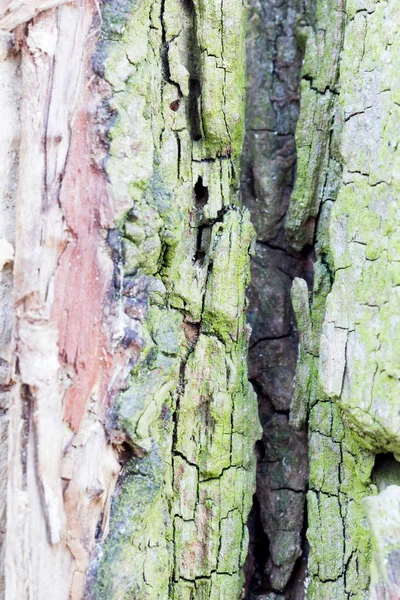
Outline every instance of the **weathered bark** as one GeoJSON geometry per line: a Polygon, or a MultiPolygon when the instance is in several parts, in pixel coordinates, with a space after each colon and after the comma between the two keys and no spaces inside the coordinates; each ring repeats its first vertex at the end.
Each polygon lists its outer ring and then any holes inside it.
{"type": "Polygon", "coordinates": [[[296,157],[295,132],[299,109],[299,87],[302,53],[296,38],[296,22],[306,9],[301,2],[261,2],[254,0],[250,6],[247,31],[247,97],[246,134],[242,164],[241,186],[244,204],[249,207],[257,236],[255,255],[252,260],[252,276],[249,292],[248,318],[252,328],[249,357],[249,375],[258,395],[260,417],[263,427],[263,438],[258,447],[257,493],[250,521],[250,551],[246,567],[249,594],[253,598],[274,590],[296,600],[303,596],[304,564],[301,560],[307,471],[307,438],[305,427],[297,432],[289,423],[289,411],[292,394],[292,382],[296,367],[298,336],[291,308],[290,290],[293,277],[311,277],[312,264],[308,253],[301,254],[290,247],[285,235],[284,220],[293,186],[296,157]]]}
{"type": "Polygon", "coordinates": [[[251,0],[248,12],[240,0],[38,0],[30,2],[4,0],[0,7],[0,96],[5,125],[0,128],[0,476],[0,598],[13,599],[195,599],[330,600],[400,598],[399,529],[400,522],[398,300],[398,86],[400,9],[395,0],[251,0]],[[259,403],[247,378],[248,329],[245,313],[252,255],[248,318],[251,326],[249,372],[259,403]],[[263,429],[258,447],[257,486],[249,522],[250,552],[246,523],[256,487],[255,442],[261,436],[259,418],[263,429]]]}
{"type": "MultiPolygon", "coordinates": [[[[277,476],[280,464],[290,463],[294,446],[297,460],[302,452],[287,433],[283,415],[279,429],[274,427],[276,410],[285,410],[285,375],[275,375],[278,365],[293,373],[290,360],[297,330],[287,333],[291,317],[286,317],[285,350],[279,338],[284,329],[277,327],[290,283],[276,280],[275,266],[285,269],[288,278],[303,277],[294,281],[292,295],[300,343],[290,419],[291,426],[302,429],[308,423],[310,463],[308,505],[309,576],[306,588],[309,598],[392,597],[399,596],[396,533],[385,533],[385,529],[397,531],[398,507],[395,489],[385,492],[386,485],[400,483],[395,459],[374,459],[374,452],[392,452],[396,455],[397,400],[396,349],[395,243],[388,239],[396,233],[396,125],[396,84],[393,70],[398,61],[394,39],[400,23],[391,3],[359,2],[319,2],[303,6],[295,1],[273,4],[253,2],[249,15],[248,129],[243,166],[244,201],[250,206],[259,241],[268,241],[255,255],[248,316],[254,326],[249,368],[257,389],[264,436],[259,459],[258,487],[254,514],[260,513],[266,538],[259,535],[260,523],[253,517],[249,568],[253,595],[279,592],[291,598],[294,590],[277,573],[292,570],[294,561],[288,561],[290,545],[276,534],[280,527],[293,532],[294,501],[288,514],[271,501],[276,487],[297,489],[299,469],[287,479],[277,476]],[[301,109],[296,132],[297,167],[294,188],[285,222],[287,245],[279,219],[286,215],[285,188],[290,189],[291,164],[278,153],[290,136],[290,124],[297,119],[288,89],[296,90],[296,72],[292,74],[300,48],[304,50],[300,96],[301,109]],[[312,258],[315,250],[314,284],[305,260],[288,269],[288,251],[292,261],[295,249],[312,258]],[[289,43],[291,22],[299,45],[289,43]],[[289,68],[282,59],[293,49],[289,68]],[[375,483],[383,496],[361,500],[377,492],[375,483]],[[310,312],[308,287],[314,288],[310,312]],[[281,250],[283,258],[275,262],[272,257],[281,250]],[[391,27],[383,33],[390,16],[391,27]],[[274,112],[268,109],[275,100],[274,112]]],[[[302,598],[302,590],[296,589],[294,598],[302,598]]],[[[283,157],[291,159],[290,145],[283,157]]]]}
{"type": "Polygon", "coordinates": [[[105,2],[101,16],[98,3],[81,1],[43,12],[28,22],[24,22],[49,4],[6,5],[2,28],[20,26],[14,36],[14,52],[20,51],[19,58],[8,57],[9,78],[15,60],[22,76],[14,84],[21,95],[15,233],[5,232],[1,258],[7,270],[16,248],[13,273],[14,319],[12,338],[7,343],[10,391],[6,566],[6,598],[142,598],[239,597],[242,587],[242,568],[247,552],[246,518],[250,509],[255,475],[254,446],[259,430],[255,396],[247,380],[246,360],[248,337],[245,315],[245,290],[249,277],[249,255],[254,234],[247,211],[240,207],[237,180],[244,125],[245,68],[244,33],[246,12],[240,1],[184,4],[174,1],[105,2]],[[119,474],[120,478],[109,520],[110,500],[119,474]]]}
{"type": "Polygon", "coordinates": [[[398,488],[386,488],[388,484],[399,483],[398,472],[390,458],[385,468],[373,457],[376,452],[398,452],[398,361],[396,351],[399,306],[396,293],[397,177],[398,106],[396,96],[397,85],[399,8],[396,2],[346,2],[316,2],[316,19],[314,27],[306,32],[300,116],[296,134],[298,153],[296,184],[286,223],[287,232],[295,248],[314,241],[316,258],[310,319],[306,320],[307,287],[299,281],[294,282],[293,294],[301,345],[292,410],[293,423],[300,424],[309,409],[309,443],[310,466],[308,504],[309,577],[308,598],[397,598],[400,593],[400,573],[397,556],[397,542],[391,542],[383,528],[398,528],[398,488]],[[382,492],[377,498],[367,497],[377,494],[376,482],[382,492]]]}

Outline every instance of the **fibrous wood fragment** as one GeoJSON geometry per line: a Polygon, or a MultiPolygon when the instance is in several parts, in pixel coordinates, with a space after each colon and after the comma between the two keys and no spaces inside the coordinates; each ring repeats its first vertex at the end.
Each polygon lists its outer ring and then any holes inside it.
{"type": "Polygon", "coordinates": [[[59,6],[72,0],[2,0],[0,7],[0,33],[8,32],[13,30],[18,26],[26,23],[43,11],[59,6]]]}

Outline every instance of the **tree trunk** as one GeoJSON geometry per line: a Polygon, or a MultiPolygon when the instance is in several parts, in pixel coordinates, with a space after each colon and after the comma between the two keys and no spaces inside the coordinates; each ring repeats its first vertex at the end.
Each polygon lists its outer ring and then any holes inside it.
{"type": "Polygon", "coordinates": [[[395,0],[317,0],[251,1],[247,11],[240,0],[17,0],[0,2],[0,93],[3,118],[0,149],[0,369],[1,383],[0,596],[8,600],[38,599],[301,600],[387,599],[400,597],[400,491],[399,382],[397,267],[398,92],[400,10],[395,0]]]}
{"type": "Polygon", "coordinates": [[[305,47],[301,87],[301,110],[296,134],[297,152],[297,174],[286,223],[288,238],[295,249],[313,243],[316,255],[311,311],[307,315],[308,291],[304,282],[295,279],[292,289],[293,303],[300,332],[300,349],[291,417],[293,425],[299,425],[308,416],[310,469],[308,496],[308,598],[400,598],[400,569],[398,549],[399,489],[398,449],[399,365],[397,346],[399,315],[396,238],[398,230],[397,182],[399,175],[397,152],[398,129],[397,70],[400,63],[398,35],[400,12],[397,2],[332,1],[317,2],[314,27],[301,26],[301,34],[305,47]]]}
{"type": "Polygon", "coordinates": [[[174,1],[106,2],[101,15],[98,3],[80,1],[30,17],[47,6],[6,8],[2,28],[18,27],[5,64],[17,101],[4,89],[13,119],[8,147],[13,141],[18,153],[9,188],[17,177],[15,235],[4,233],[4,262],[8,269],[15,249],[13,273],[14,325],[5,353],[6,385],[10,384],[7,531],[5,546],[6,598],[143,598],[238,597],[242,587],[242,567],[247,551],[246,519],[251,506],[255,475],[254,443],[259,435],[256,399],[247,379],[246,359],[248,334],[244,308],[253,230],[248,213],[239,206],[238,169],[244,131],[245,67],[245,9],[236,0],[215,5],[174,1]],[[119,480],[110,520],[110,502],[119,475],[119,480]],[[16,137],[19,111],[20,143],[10,137],[16,137]]]}

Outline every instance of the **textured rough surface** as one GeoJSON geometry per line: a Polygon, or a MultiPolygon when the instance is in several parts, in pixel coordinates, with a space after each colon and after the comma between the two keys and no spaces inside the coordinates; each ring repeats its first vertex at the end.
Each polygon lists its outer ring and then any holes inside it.
{"type": "Polygon", "coordinates": [[[239,205],[238,170],[244,132],[245,60],[245,9],[240,0],[205,2],[111,0],[107,2],[42,0],[28,3],[15,0],[1,5],[1,96],[6,117],[1,131],[0,244],[1,476],[0,550],[1,590],[5,555],[6,599],[144,598],[240,597],[248,542],[246,522],[255,484],[255,443],[260,434],[255,395],[248,381],[246,362],[249,332],[244,314],[254,232],[248,212],[239,205]],[[6,469],[8,473],[6,550],[3,546],[6,469]],[[110,515],[111,496],[122,470],[110,515]],[[10,391],[9,441],[6,434],[10,391]]]}
{"type": "Polygon", "coordinates": [[[302,249],[305,245],[314,243],[315,226],[319,214],[321,202],[334,199],[336,191],[337,175],[340,170],[340,160],[335,142],[340,128],[340,118],[336,117],[336,103],[338,91],[339,63],[345,20],[345,0],[315,0],[315,13],[305,14],[306,18],[298,23],[297,34],[305,50],[300,91],[301,95],[301,110],[296,131],[296,151],[297,155],[296,178],[285,225],[290,244],[297,249],[302,249]]]}
{"type": "Polygon", "coordinates": [[[389,451],[400,455],[399,418],[399,370],[398,330],[400,316],[398,290],[400,271],[398,267],[398,189],[399,165],[396,124],[399,117],[397,71],[400,64],[400,47],[398,40],[400,9],[396,2],[384,2],[371,5],[371,12],[357,12],[346,29],[341,75],[340,108],[344,118],[342,148],[344,165],[343,184],[332,212],[330,231],[332,258],[335,280],[328,302],[322,341],[321,368],[323,384],[326,392],[337,398],[352,427],[358,431],[363,444],[376,451],[389,451]],[[354,138],[360,141],[355,152],[354,138]],[[361,37],[364,41],[362,48],[357,40],[361,37]]]}
{"type": "Polygon", "coordinates": [[[16,0],[0,7],[0,96],[6,117],[1,131],[0,192],[0,597],[24,599],[163,599],[352,600],[382,599],[399,594],[399,519],[398,300],[398,87],[400,10],[395,0],[251,0],[249,10],[246,133],[244,129],[246,11],[240,0],[118,0],[98,1],[16,0]],[[247,520],[255,484],[254,444],[260,435],[255,395],[247,379],[246,358],[250,332],[245,319],[250,254],[253,258],[248,313],[251,326],[249,374],[255,388],[263,432],[258,447],[257,488],[249,523],[251,545],[243,578],[248,543],[247,520]],[[308,529],[305,541],[304,510],[307,488],[308,529]]]}
{"type": "Polygon", "coordinates": [[[8,37],[0,37],[0,100],[2,107],[2,125],[0,129],[0,441],[0,576],[0,597],[4,597],[4,570],[5,548],[7,479],[8,431],[8,419],[7,415],[10,399],[12,348],[11,343],[12,335],[12,318],[13,302],[12,293],[13,277],[12,270],[14,257],[15,237],[15,199],[17,179],[19,136],[19,122],[18,118],[19,98],[19,58],[15,56],[10,46],[8,37]]]}
{"type": "Polygon", "coordinates": [[[400,550],[399,546],[400,524],[400,487],[396,485],[389,485],[382,490],[378,496],[366,498],[364,502],[370,524],[371,530],[373,554],[372,555],[370,600],[380,600],[384,598],[397,598],[400,594],[399,569],[400,550]]]}
{"type": "Polygon", "coordinates": [[[249,259],[254,232],[247,211],[240,208],[237,185],[238,160],[243,139],[244,83],[244,33],[245,11],[240,2],[166,2],[105,3],[101,45],[96,58],[96,67],[112,88],[109,104],[115,115],[109,129],[110,147],[105,167],[119,208],[118,227],[108,236],[118,265],[116,294],[121,289],[123,310],[136,318],[137,328],[131,335],[143,339],[143,349],[124,392],[120,394],[109,416],[109,434],[115,442],[127,444],[132,451],[113,502],[109,535],[93,559],[86,595],[98,599],[121,598],[127,595],[137,598],[239,598],[243,583],[242,568],[247,552],[248,537],[246,524],[255,482],[254,443],[260,434],[255,396],[247,380],[246,362],[248,335],[245,319],[245,289],[249,279],[249,259]]]}
{"type": "Polygon", "coordinates": [[[99,93],[93,81],[88,82],[90,71],[89,58],[94,40],[91,29],[97,10],[96,3],[77,2],[55,10],[44,11],[15,35],[13,52],[21,51],[20,109],[21,137],[19,151],[17,190],[9,190],[11,200],[16,200],[15,225],[15,254],[13,276],[13,328],[11,344],[11,403],[10,407],[6,559],[6,598],[80,598],[97,525],[101,514],[106,525],[110,498],[120,467],[115,449],[109,444],[102,424],[108,393],[112,394],[112,380],[116,375],[115,361],[129,362],[117,342],[113,348],[104,324],[107,320],[104,309],[113,269],[111,258],[104,245],[105,229],[112,220],[112,206],[106,191],[106,181],[94,158],[98,150],[96,104],[99,93]],[[82,66],[71,72],[71,63],[82,66]]]}
{"type": "Polygon", "coordinates": [[[198,588],[209,598],[241,595],[241,570],[247,551],[247,522],[254,482],[254,444],[259,432],[255,398],[247,379],[246,362],[248,335],[245,319],[246,289],[253,232],[248,213],[238,205],[237,167],[243,139],[244,87],[244,27],[246,12],[240,2],[184,4],[177,2],[105,2],[101,19],[98,3],[79,2],[30,18],[56,2],[5,5],[3,28],[24,24],[4,43],[4,92],[13,107],[12,85],[16,85],[19,62],[5,46],[14,39],[14,52],[21,51],[21,140],[17,165],[18,122],[10,107],[3,168],[1,208],[8,230],[1,231],[2,298],[10,294],[12,262],[14,258],[13,205],[16,196],[13,337],[10,328],[11,300],[2,303],[2,394],[7,391],[9,362],[14,385],[11,392],[6,571],[6,598],[82,598],[92,548],[112,531],[105,545],[99,544],[88,573],[87,594],[96,597],[178,597],[198,588]],[[109,506],[121,462],[125,464],[109,524],[109,506]],[[11,186],[18,165],[18,190],[11,186]]]}
{"type": "Polygon", "coordinates": [[[296,367],[298,336],[291,306],[290,290],[293,277],[308,277],[312,266],[307,253],[301,254],[289,248],[283,226],[294,179],[295,155],[295,130],[299,109],[299,85],[302,57],[302,51],[296,38],[296,23],[305,10],[303,3],[296,0],[271,2],[256,0],[250,2],[247,32],[247,85],[246,132],[241,175],[241,187],[244,204],[249,208],[256,231],[257,242],[251,268],[252,276],[249,291],[248,319],[252,329],[249,357],[249,375],[257,393],[260,417],[263,427],[263,437],[258,446],[257,491],[249,521],[250,535],[250,550],[246,566],[247,598],[262,598],[279,591],[289,599],[302,600],[305,561],[300,558],[304,546],[302,535],[307,474],[307,438],[305,428],[297,432],[289,423],[289,410],[292,394],[292,383],[296,367]]]}
{"type": "MultiPolygon", "coordinates": [[[[396,178],[398,170],[396,155],[397,84],[394,73],[399,62],[396,35],[400,22],[399,8],[395,2],[364,2],[316,2],[316,31],[324,30],[326,34],[315,52],[314,37],[307,37],[299,123],[297,131],[298,161],[296,185],[291,200],[286,227],[294,246],[299,248],[312,241],[316,218],[319,222],[315,235],[316,260],[310,320],[306,318],[305,283],[297,285],[294,302],[299,329],[303,329],[292,412],[293,423],[301,423],[309,405],[309,435],[310,475],[308,499],[308,539],[310,547],[308,598],[369,598],[369,581],[372,576],[371,598],[386,598],[391,584],[395,590],[398,580],[384,568],[386,537],[381,535],[380,525],[387,518],[386,527],[396,527],[396,508],[390,517],[384,502],[395,502],[396,488],[390,488],[375,499],[376,489],[372,481],[381,477],[373,452],[398,452],[398,388],[396,360],[398,308],[396,300],[396,178]],[[312,130],[311,148],[303,151],[304,141],[312,130]],[[309,152],[306,171],[302,166],[302,152],[309,152]],[[313,147],[318,148],[319,157],[313,167],[313,147]],[[335,51],[324,52],[333,42],[335,51]],[[370,478],[375,461],[377,472],[370,478]]],[[[399,483],[396,475],[390,475],[390,483],[399,483]]]]}
{"type": "Polygon", "coordinates": [[[3,0],[0,7],[0,32],[7,32],[11,31],[20,25],[24,24],[41,12],[58,6],[67,2],[69,0],[3,0]]]}

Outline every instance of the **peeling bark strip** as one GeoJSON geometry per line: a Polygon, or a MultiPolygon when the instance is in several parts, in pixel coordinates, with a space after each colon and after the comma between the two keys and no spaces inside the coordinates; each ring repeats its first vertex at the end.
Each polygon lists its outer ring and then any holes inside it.
{"type": "Polygon", "coordinates": [[[12,295],[13,279],[13,267],[15,236],[15,196],[17,180],[19,133],[19,121],[18,116],[20,83],[19,78],[19,60],[8,44],[8,40],[0,38],[0,101],[3,116],[0,131],[0,443],[0,588],[0,596],[4,598],[4,572],[6,517],[8,442],[8,423],[7,412],[10,400],[11,366],[12,351],[11,347],[13,299],[12,295]]]}
{"type": "Polygon", "coordinates": [[[2,0],[0,7],[0,32],[10,32],[18,26],[26,23],[41,12],[61,5],[72,0],[2,0]]]}
{"type": "MultiPolygon", "coordinates": [[[[60,2],[10,3],[2,7],[1,27],[5,30],[24,24],[15,36],[15,49],[21,49],[21,139],[19,154],[14,273],[14,308],[9,445],[6,569],[6,598],[118,598],[122,594],[181,599],[199,595],[209,598],[240,597],[242,586],[242,567],[247,551],[247,519],[254,486],[254,444],[259,432],[255,397],[247,380],[246,361],[248,332],[245,319],[245,297],[253,232],[247,211],[240,208],[237,175],[243,137],[245,8],[236,0],[187,4],[171,0],[105,2],[101,28],[97,2],[76,1],[46,12],[60,2]],[[114,500],[109,538],[109,503],[124,455],[130,454],[114,500]],[[96,539],[99,543],[84,590],[87,570],[96,539]]],[[[2,241],[2,266],[13,260],[12,235],[2,241]]]]}
{"type": "Polygon", "coordinates": [[[98,520],[102,513],[106,521],[110,496],[120,468],[113,448],[108,443],[103,425],[107,399],[115,373],[115,363],[120,354],[117,348],[112,352],[110,333],[104,312],[114,265],[105,245],[105,228],[111,226],[113,210],[104,175],[94,159],[101,159],[102,151],[96,138],[98,90],[90,76],[89,61],[94,39],[89,37],[97,5],[81,1],[40,15],[26,26],[21,59],[21,139],[17,199],[14,279],[15,320],[13,338],[13,386],[10,413],[10,439],[6,563],[6,598],[80,598],[98,520]]]}

